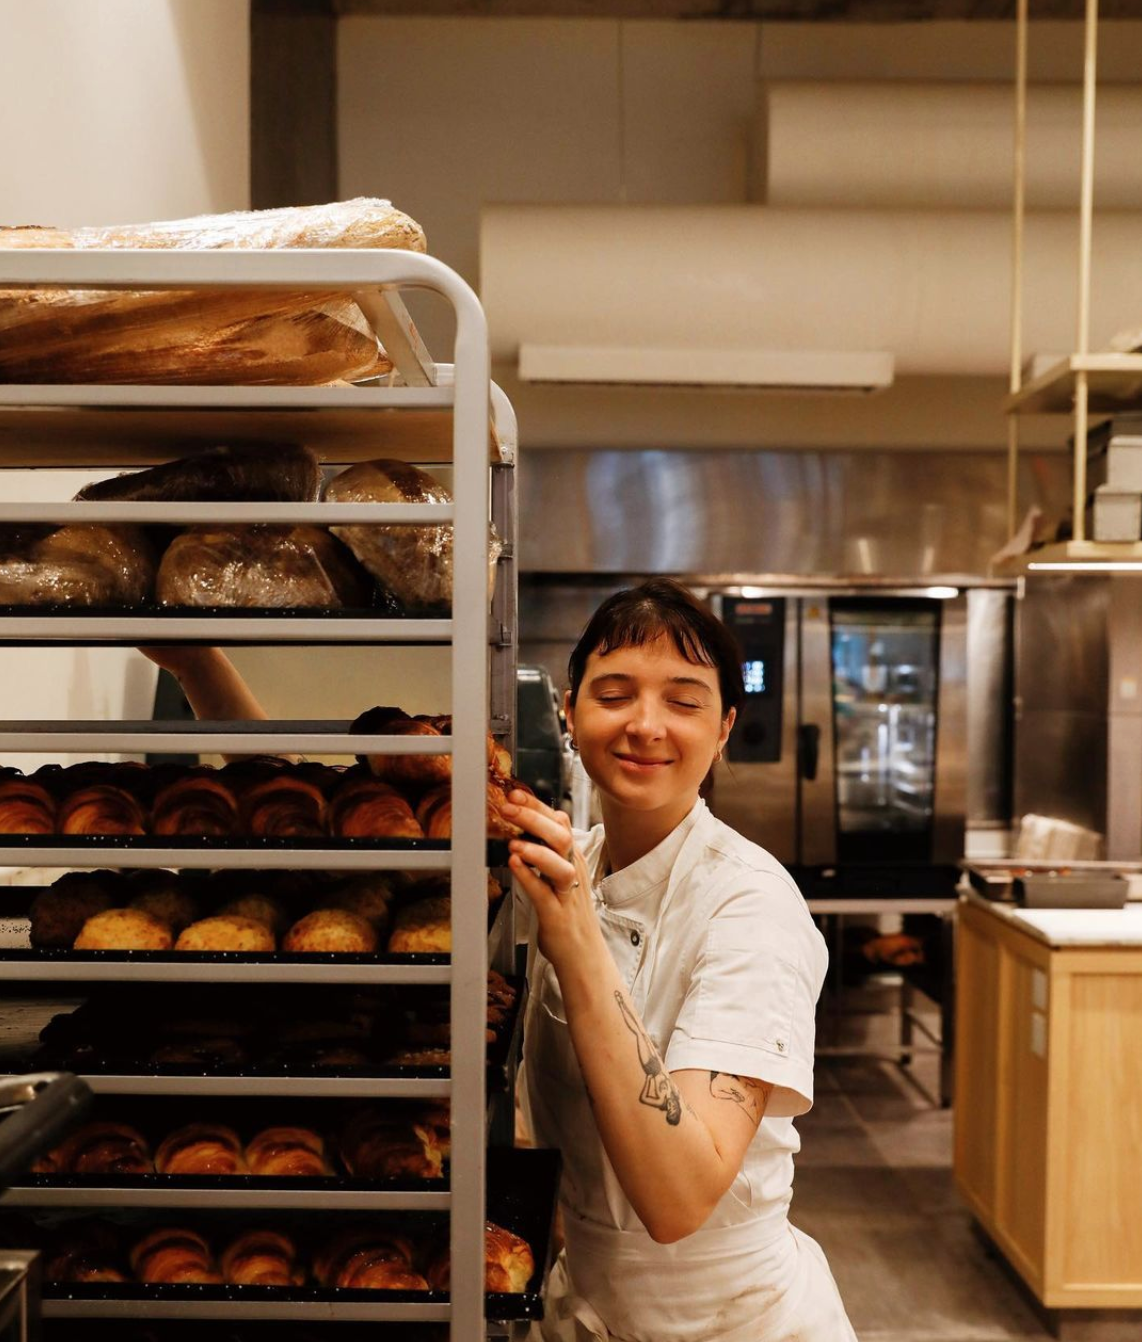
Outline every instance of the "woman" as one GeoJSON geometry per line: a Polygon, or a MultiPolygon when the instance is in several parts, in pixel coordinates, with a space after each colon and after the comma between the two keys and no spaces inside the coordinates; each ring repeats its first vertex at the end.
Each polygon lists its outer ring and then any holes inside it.
{"type": "Polygon", "coordinates": [[[526,1094],[534,1138],[564,1154],[562,1205],[566,1247],[552,1274],[544,1321],[533,1333],[545,1342],[839,1342],[855,1338],[820,1247],[787,1222],[797,1138],[792,1119],[811,1107],[815,1003],[826,971],[827,952],[795,884],[776,860],[714,818],[699,798],[701,782],[724,750],[743,694],[740,655],[726,627],[677,583],[660,578],[614,596],[599,607],[572,654],[565,712],[573,741],[600,797],[603,822],[588,834],[573,834],[566,818],[521,791],[512,793],[510,815],[529,836],[512,842],[511,869],[537,913],[538,943],[525,1045],[526,1094]]]}

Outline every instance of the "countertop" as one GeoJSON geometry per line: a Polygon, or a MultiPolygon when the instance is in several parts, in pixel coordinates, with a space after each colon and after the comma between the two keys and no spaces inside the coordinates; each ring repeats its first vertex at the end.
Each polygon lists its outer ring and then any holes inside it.
{"type": "Polygon", "coordinates": [[[1142,947],[1142,901],[1130,901],[1121,909],[1055,909],[1027,910],[1011,904],[994,902],[971,890],[963,897],[977,906],[1010,923],[1052,947],[1142,947]]]}

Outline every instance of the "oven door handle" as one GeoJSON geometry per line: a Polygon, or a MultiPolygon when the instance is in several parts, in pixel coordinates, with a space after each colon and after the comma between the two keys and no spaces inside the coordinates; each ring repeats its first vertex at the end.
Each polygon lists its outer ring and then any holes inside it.
{"type": "Polygon", "coordinates": [[[797,731],[797,755],[799,776],[806,781],[815,781],[817,777],[821,731],[817,724],[799,724],[797,731]]]}

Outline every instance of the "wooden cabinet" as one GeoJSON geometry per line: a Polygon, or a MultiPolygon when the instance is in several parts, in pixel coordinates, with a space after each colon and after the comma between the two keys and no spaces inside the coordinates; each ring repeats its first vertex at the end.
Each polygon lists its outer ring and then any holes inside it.
{"type": "Polygon", "coordinates": [[[1020,925],[1008,912],[967,900],[961,905],[957,947],[957,1038],[954,1167],[957,1186],[975,1215],[1044,1305],[1053,1308],[1142,1308],[1142,940],[1137,944],[1054,944],[1020,925]]]}

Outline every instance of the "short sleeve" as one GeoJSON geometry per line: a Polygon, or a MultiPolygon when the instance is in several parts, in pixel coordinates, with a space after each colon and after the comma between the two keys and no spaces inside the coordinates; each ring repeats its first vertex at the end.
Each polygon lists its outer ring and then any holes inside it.
{"type": "Polygon", "coordinates": [[[775,1086],[765,1113],[772,1117],[796,1117],[812,1108],[816,1001],[822,985],[827,958],[822,938],[795,892],[782,891],[781,905],[796,897],[799,908],[767,911],[764,897],[739,900],[732,911],[709,922],[682,1007],[667,1048],[666,1065],[669,1071],[688,1069],[719,1071],[751,1077],[775,1086]]]}

